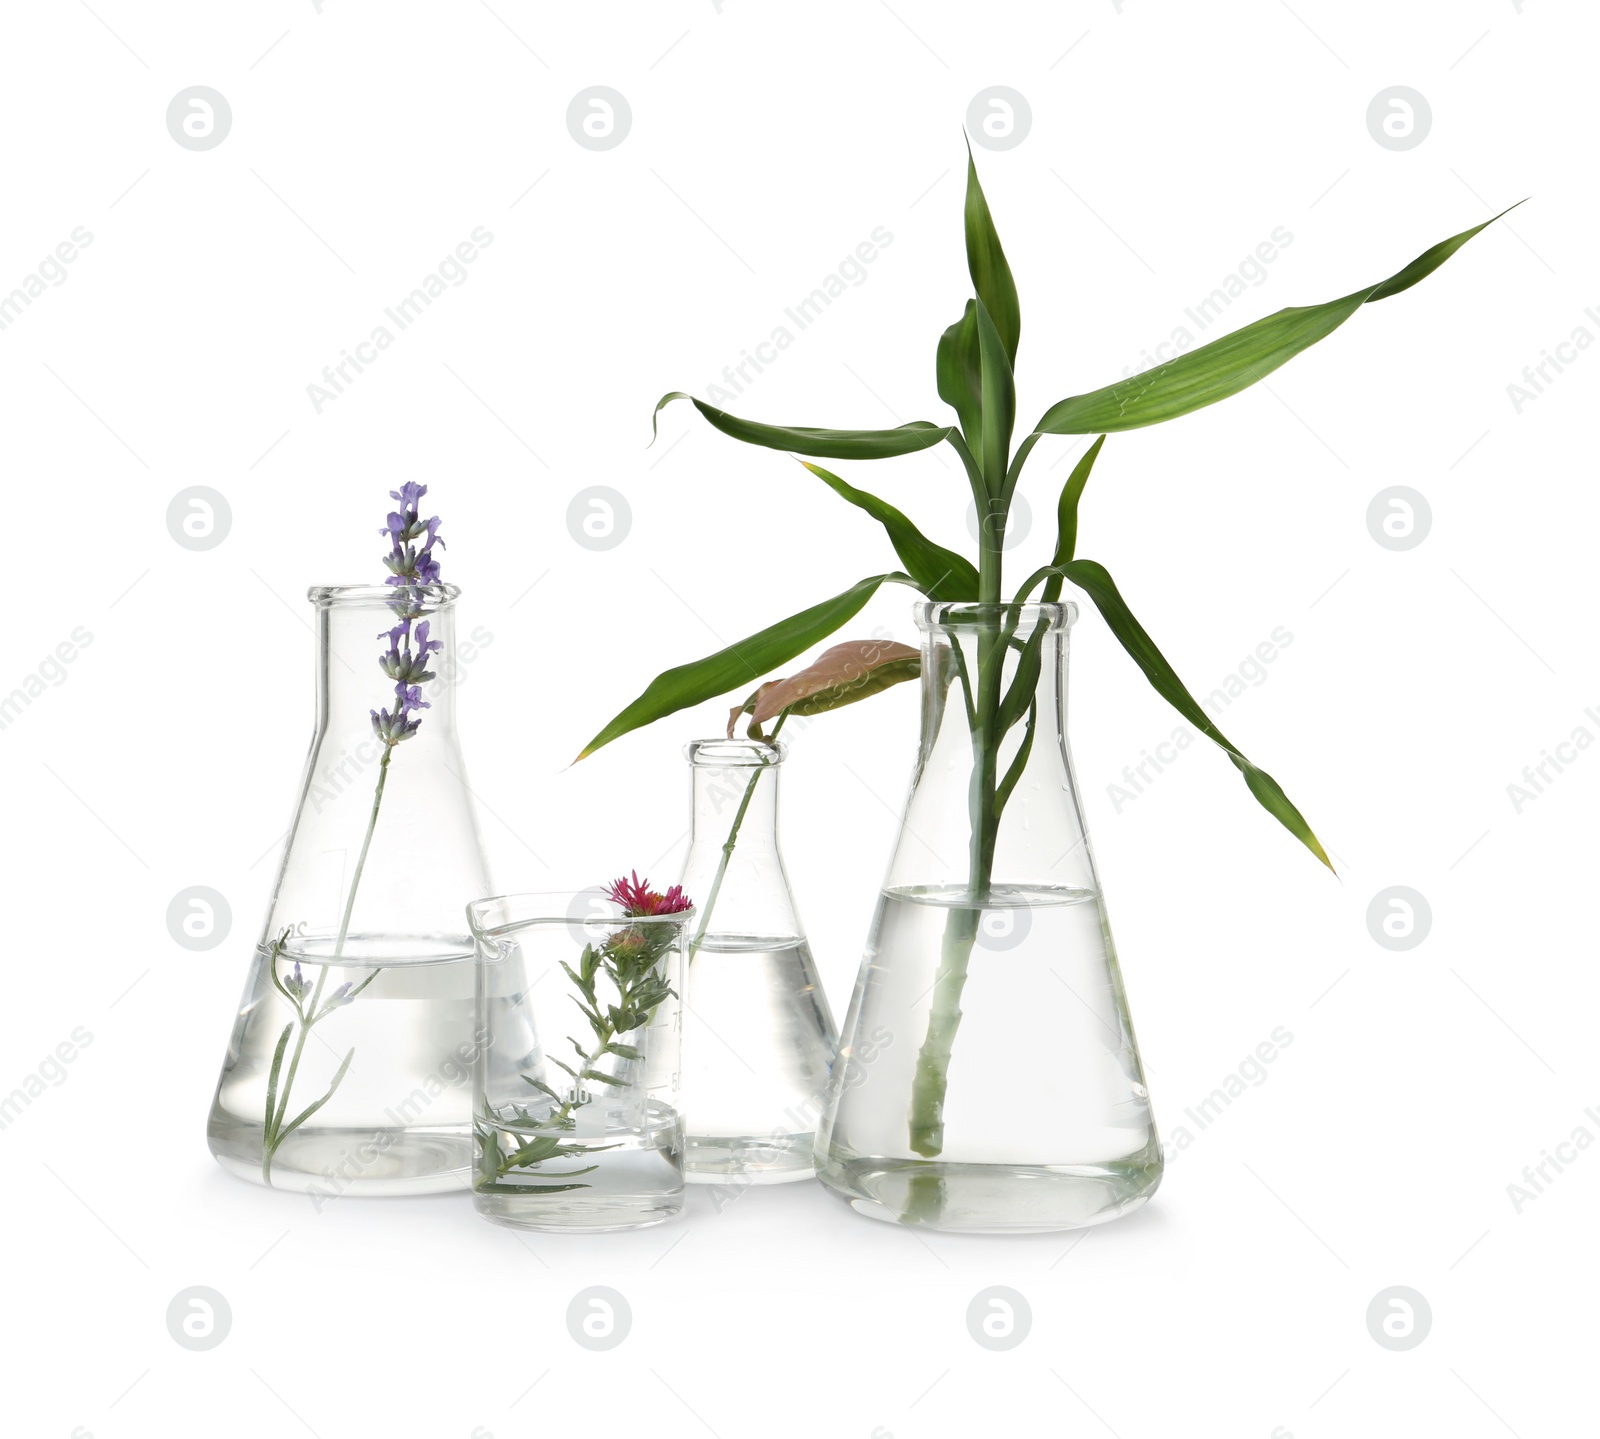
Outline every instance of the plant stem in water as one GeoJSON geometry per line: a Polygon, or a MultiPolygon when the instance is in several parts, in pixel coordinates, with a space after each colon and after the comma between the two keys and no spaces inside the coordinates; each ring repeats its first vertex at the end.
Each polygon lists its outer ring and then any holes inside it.
{"type": "MultiPolygon", "coordinates": [[[[309,1115],[310,1109],[285,1131],[284,1124],[292,1088],[310,1029],[321,1016],[318,1010],[329,972],[342,956],[352,920],[354,905],[377,822],[393,748],[387,746],[382,757],[368,824],[353,875],[333,953],[328,963],[321,966],[309,1003],[299,1015],[300,1027],[286,1075],[279,1090],[276,1113],[268,1116],[267,1131],[263,1137],[263,1181],[270,1185],[272,1160],[278,1147],[298,1123],[309,1115]]],[[[350,1062],[347,1056],[333,1083],[318,1105],[326,1102],[342,1080],[350,1062]]],[[[377,974],[376,970],[360,987],[365,988],[377,974]]],[[[272,1081],[277,1078],[275,1063],[272,1081]]],[[[270,962],[276,966],[276,955],[270,962]]]]}

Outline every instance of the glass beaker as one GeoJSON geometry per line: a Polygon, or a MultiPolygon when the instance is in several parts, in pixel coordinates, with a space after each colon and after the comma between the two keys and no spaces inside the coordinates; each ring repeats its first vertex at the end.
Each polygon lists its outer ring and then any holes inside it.
{"type": "Polygon", "coordinates": [[[222,1067],[208,1125],[209,1148],[225,1169],[244,1179],[311,1194],[318,1205],[342,1194],[401,1195],[467,1188],[472,1160],[470,1072],[475,1053],[471,940],[462,923],[463,906],[490,886],[455,725],[457,587],[319,586],[309,591],[317,623],[316,725],[270,906],[222,1067]],[[416,677],[425,707],[412,733],[380,735],[374,705],[392,705],[397,664],[416,677]]]}
{"type": "Polygon", "coordinates": [[[683,1134],[678,1103],[681,1030],[679,998],[685,936],[695,910],[632,917],[596,890],[572,894],[525,894],[486,898],[467,907],[476,950],[478,1050],[474,1084],[477,1154],[473,1188],[477,1212],[501,1224],[541,1230],[617,1230],[655,1224],[679,1214],[684,1203],[683,1134]]]}
{"type": "Polygon", "coordinates": [[[867,1216],[938,1229],[998,1233],[1071,1228],[1110,1220],[1145,1203],[1160,1182],[1162,1155],[1066,743],[1066,641],[1077,607],[1052,603],[1000,605],[925,603],[915,607],[923,637],[921,746],[902,823],[843,1031],[818,1147],[818,1176],[867,1216]]]}
{"type": "Polygon", "coordinates": [[[699,915],[689,946],[684,1007],[684,1111],[686,1131],[686,1172],[693,1182],[777,1183],[813,1175],[813,1138],[826,1098],[837,1033],[790,890],[777,838],[779,772],[788,751],[779,741],[708,739],[688,744],[693,808],[691,843],[681,884],[697,900],[699,915]]]}

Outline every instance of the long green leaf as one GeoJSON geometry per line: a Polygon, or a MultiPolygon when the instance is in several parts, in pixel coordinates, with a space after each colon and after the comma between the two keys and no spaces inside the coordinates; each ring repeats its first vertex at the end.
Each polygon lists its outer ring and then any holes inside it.
{"type": "MultiPolygon", "coordinates": [[[[1106,438],[1102,433],[1094,442],[1074,467],[1065,484],[1058,502],[1058,538],[1052,566],[1058,567],[1072,560],[1075,554],[1080,499],[1106,438]]],[[[1059,600],[1062,579],[1056,574],[1047,580],[1043,597],[1048,603],[1059,600]]]]}
{"type": "Polygon", "coordinates": [[[968,180],[964,208],[964,229],[969,271],[977,297],[988,310],[1005,349],[1009,365],[1014,371],[1020,335],[1020,308],[1016,287],[978,177],[969,142],[968,180]]]}
{"type": "Polygon", "coordinates": [[[962,556],[931,541],[898,509],[868,492],[861,490],[816,464],[800,460],[802,465],[846,500],[864,511],[882,524],[901,562],[918,587],[931,599],[949,601],[971,601],[978,599],[979,579],[976,568],[962,556]]]}
{"type": "Polygon", "coordinates": [[[992,498],[1003,493],[1010,455],[1009,448],[1015,421],[1016,397],[1012,368],[1002,337],[982,299],[977,303],[977,324],[980,350],[983,417],[981,463],[987,491],[992,498]]]}
{"type": "Polygon", "coordinates": [[[675,712],[751,684],[829,635],[858,613],[883,582],[912,584],[909,576],[894,572],[866,578],[842,593],[702,659],[675,668],[658,675],[637,698],[606,725],[577,757],[581,760],[619,736],[675,712]]]}
{"type": "Polygon", "coordinates": [[[1125,431],[1170,420],[1225,399],[1264,378],[1299,353],[1331,334],[1363,305],[1396,295],[1421,281],[1500,215],[1436,244],[1388,279],[1321,305],[1285,309],[1140,374],[1101,389],[1063,400],[1048,410],[1035,427],[1039,433],[1076,434],[1125,431]]]}
{"type": "Polygon", "coordinates": [[[944,331],[937,346],[936,359],[936,380],[938,395],[957,412],[968,448],[974,454],[982,454],[982,413],[981,360],[977,330],[976,301],[968,300],[961,320],[944,331]]]}
{"type": "Polygon", "coordinates": [[[1271,776],[1252,763],[1225,737],[1185,687],[1163,655],[1128,608],[1105,567],[1091,560],[1075,559],[1057,568],[1062,576],[1085,591],[1103,616],[1112,632],[1155,689],[1175,710],[1225,751],[1260,804],[1329,868],[1333,868],[1326,852],[1302,815],[1271,776]]]}
{"type": "Polygon", "coordinates": [[[659,411],[675,399],[688,399],[713,426],[736,440],[788,453],[839,459],[878,459],[914,453],[938,445],[956,430],[954,426],[937,426],[927,421],[916,421],[888,430],[843,430],[770,425],[743,420],[683,392],[670,392],[659,401],[652,416],[653,439],[659,411]]]}

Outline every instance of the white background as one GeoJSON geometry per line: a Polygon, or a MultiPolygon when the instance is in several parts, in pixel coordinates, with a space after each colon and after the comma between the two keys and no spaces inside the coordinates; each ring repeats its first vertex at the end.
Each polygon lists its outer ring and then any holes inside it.
{"type": "MultiPolygon", "coordinates": [[[[97,1],[12,8],[6,20],[3,293],[81,225],[94,240],[0,337],[9,588],[0,693],[20,684],[80,625],[93,640],[1,734],[8,906],[19,924],[0,1013],[7,1091],[82,1025],[93,1040],[0,1136],[6,1197],[5,1432],[31,1436],[386,1435],[466,1439],[550,1432],[936,1437],[998,1427],[1078,1435],[1560,1435],[1590,1426],[1600,1152],[1586,1150],[1518,1213],[1506,1188],[1580,1125],[1600,1137],[1592,871],[1600,754],[1591,748],[1518,813],[1506,786],[1600,707],[1593,643],[1593,349],[1517,411],[1506,391],[1596,305],[1592,17],[1558,0],[1379,3],[756,4],[264,3],[243,7],[97,1]],[[701,1191],[682,1224],[602,1239],[520,1238],[475,1219],[465,1198],[310,1204],[228,1179],[206,1153],[203,1123],[309,735],[313,679],[307,584],[377,580],[387,489],[428,482],[464,621],[494,636],[460,693],[462,734],[501,888],[580,886],[634,865],[670,880],[688,815],[682,743],[718,727],[722,705],[674,718],[567,769],[571,755],[652,676],[892,565],[880,531],[779,455],[737,446],[677,405],[648,451],[650,405],[668,388],[706,389],[880,225],[894,241],[732,408],[778,423],[867,426],[938,417],[932,351],[968,294],[958,218],[968,103],[995,84],[1028,98],[1032,129],[1015,149],[976,152],[1023,301],[1019,418],[1119,377],[1280,225],[1294,236],[1226,324],[1371,285],[1434,241],[1533,196],[1416,290],[1372,308],[1261,387],[1195,417],[1109,440],[1084,504],[1080,553],[1102,560],[1193,690],[1211,691],[1280,625],[1294,640],[1225,716],[1228,733],[1283,782],[1337,857],[1334,880],[1258,809],[1220,753],[1197,744],[1119,813],[1106,787],[1176,724],[1090,612],[1075,632],[1073,745],[1158,1113],[1166,1136],[1279,1025],[1293,1044],[1173,1165],[1148,1209],[1099,1231],[1007,1241],[919,1235],[864,1221],[813,1184],[749,1194],[718,1212],[701,1191]],[[305,388],[479,225],[494,241],[412,329],[319,414],[305,388]],[[633,1331],[608,1354],[572,1342],[565,1306],[594,1283],[627,1296],[633,1331]],[[1425,1295],[1433,1327],[1420,1347],[1391,1353],[1368,1335],[1367,1304],[1395,1284],[1425,1295]],[[1032,1332],[1005,1354],[968,1337],[967,1303],[995,1283],[1027,1296],[1032,1332]],[[232,933],[204,954],[169,939],[167,904],[195,884],[228,897],[232,933]],[[192,1284],[227,1296],[232,1332],[204,1354],[168,1337],[166,1305],[192,1284]],[[1422,92],[1433,116],[1424,142],[1396,152],[1368,133],[1368,102],[1395,84],[1422,92]],[[633,128],[605,153],[574,143],[566,106],[593,84],[627,96],[633,128]],[[173,142],[166,106],[194,84],[227,96],[232,130],[205,153],[173,142]],[[170,538],[168,502],[197,483],[227,496],[232,529],[205,553],[170,538]],[[568,503],[595,483],[626,496],[633,528],[604,554],[568,534],[568,503]],[[1405,553],[1370,537],[1367,504],[1395,483],[1428,497],[1432,529],[1405,553]],[[1367,905],[1393,884],[1427,897],[1432,931],[1405,953],[1372,940],[1367,905]]],[[[784,846],[834,1008],[843,1013],[916,742],[908,688],[808,727],[787,766],[784,846]]],[[[842,470],[966,548],[961,473],[944,451],[842,470]]],[[[1039,521],[1010,562],[1017,577],[1041,561],[1073,441],[1043,442],[1022,487],[1039,521]]],[[[913,639],[906,592],[890,591],[851,627],[913,639]]]]}

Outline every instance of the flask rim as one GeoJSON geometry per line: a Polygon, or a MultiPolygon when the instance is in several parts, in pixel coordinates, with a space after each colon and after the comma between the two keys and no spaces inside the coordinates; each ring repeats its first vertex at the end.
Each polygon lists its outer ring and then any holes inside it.
{"type": "Polygon", "coordinates": [[[426,610],[433,611],[443,609],[454,603],[461,593],[460,587],[452,584],[435,583],[423,585],[400,587],[381,584],[347,584],[315,585],[308,588],[306,597],[316,608],[389,606],[403,587],[410,594],[420,596],[426,610]]]}
{"type": "Polygon", "coordinates": [[[781,740],[762,740],[719,737],[691,741],[682,749],[685,758],[692,767],[721,768],[773,768],[783,763],[788,753],[787,745],[781,740]]]}
{"type": "Polygon", "coordinates": [[[1078,606],[1072,601],[1048,602],[1041,601],[994,603],[959,601],[922,601],[913,606],[914,619],[921,631],[993,629],[1002,624],[1025,633],[1043,624],[1049,632],[1066,631],[1077,620],[1078,606]]]}
{"type": "Polygon", "coordinates": [[[615,902],[606,897],[599,886],[577,891],[536,891],[510,892],[476,899],[466,906],[468,926],[475,939],[480,942],[498,939],[530,929],[579,928],[590,926],[609,929],[641,928],[683,929],[698,916],[698,905],[663,915],[627,916],[615,902]],[[609,909],[609,913],[597,914],[592,911],[596,901],[609,909]]]}

